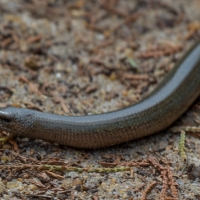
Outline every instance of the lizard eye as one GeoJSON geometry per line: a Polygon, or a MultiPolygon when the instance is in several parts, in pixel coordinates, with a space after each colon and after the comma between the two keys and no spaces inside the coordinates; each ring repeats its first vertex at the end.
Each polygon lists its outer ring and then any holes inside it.
{"type": "Polygon", "coordinates": [[[0,120],[6,123],[10,123],[11,121],[11,119],[4,116],[5,117],[0,117],[0,120]]]}

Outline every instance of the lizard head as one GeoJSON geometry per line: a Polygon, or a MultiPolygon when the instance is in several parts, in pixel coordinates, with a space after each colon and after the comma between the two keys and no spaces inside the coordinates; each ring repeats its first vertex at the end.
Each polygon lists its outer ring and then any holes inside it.
{"type": "Polygon", "coordinates": [[[5,107],[7,108],[1,108],[0,111],[0,130],[8,132],[12,134],[15,133],[19,135],[21,135],[25,130],[26,132],[26,128],[29,127],[29,123],[31,122],[30,118],[28,116],[26,109],[10,107],[5,107]]]}

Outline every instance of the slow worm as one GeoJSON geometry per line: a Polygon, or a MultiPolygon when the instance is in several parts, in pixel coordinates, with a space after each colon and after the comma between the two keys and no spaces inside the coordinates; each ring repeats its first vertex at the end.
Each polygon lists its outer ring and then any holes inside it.
{"type": "Polygon", "coordinates": [[[200,93],[200,41],[190,49],[190,51],[175,66],[156,90],[143,100],[136,104],[126,108],[102,114],[83,116],[63,116],[36,111],[28,109],[10,107],[2,108],[0,110],[0,129],[11,133],[17,135],[45,140],[69,146],[81,148],[87,148],[92,149],[106,147],[129,141],[156,133],[168,127],[185,112],[198,96],[200,93]]]}

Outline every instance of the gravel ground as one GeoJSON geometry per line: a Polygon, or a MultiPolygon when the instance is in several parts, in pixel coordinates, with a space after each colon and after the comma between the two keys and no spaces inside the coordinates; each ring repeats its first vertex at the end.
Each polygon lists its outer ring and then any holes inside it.
{"type": "MultiPolygon", "coordinates": [[[[12,1],[0,0],[0,107],[10,106],[31,108],[42,111],[64,115],[81,115],[101,113],[118,109],[136,103],[153,90],[193,43],[194,44],[200,37],[200,0],[186,0],[178,1],[166,0],[158,1],[150,0],[130,1],[116,0],[105,1],[79,0],[74,1],[54,0],[45,1],[33,0],[18,0],[12,1]]],[[[200,199],[199,177],[200,169],[200,142],[196,135],[187,134],[185,141],[186,159],[181,158],[178,152],[180,135],[167,130],[149,137],[112,147],[98,150],[83,150],[70,148],[40,140],[18,137],[5,144],[0,145],[0,199],[130,199],[166,199],[176,199],[193,200],[200,199]]],[[[188,125],[198,126],[200,122],[200,100],[199,98],[189,111],[176,122],[177,125],[188,125]]]]}

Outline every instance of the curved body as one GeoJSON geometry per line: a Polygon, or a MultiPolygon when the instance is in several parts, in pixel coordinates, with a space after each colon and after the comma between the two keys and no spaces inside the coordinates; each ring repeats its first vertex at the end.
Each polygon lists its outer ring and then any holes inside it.
{"type": "Polygon", "coordinates": [[[166,128],[170,125],[185,112],[198,96],[200,93],[200,43],[196,43],[191,49],[166,77],[159,87],[150,95],[140,102],[132,106],[119,110],[102,114],[95,115],[72,117],[74,116],[63,116],[45,113],[27,109],[9,107],[0,109],[0,128],[22,136],[46,140],[64,145],[81,148],[100,148],[114,145],[153,134],[166,128]]]}

